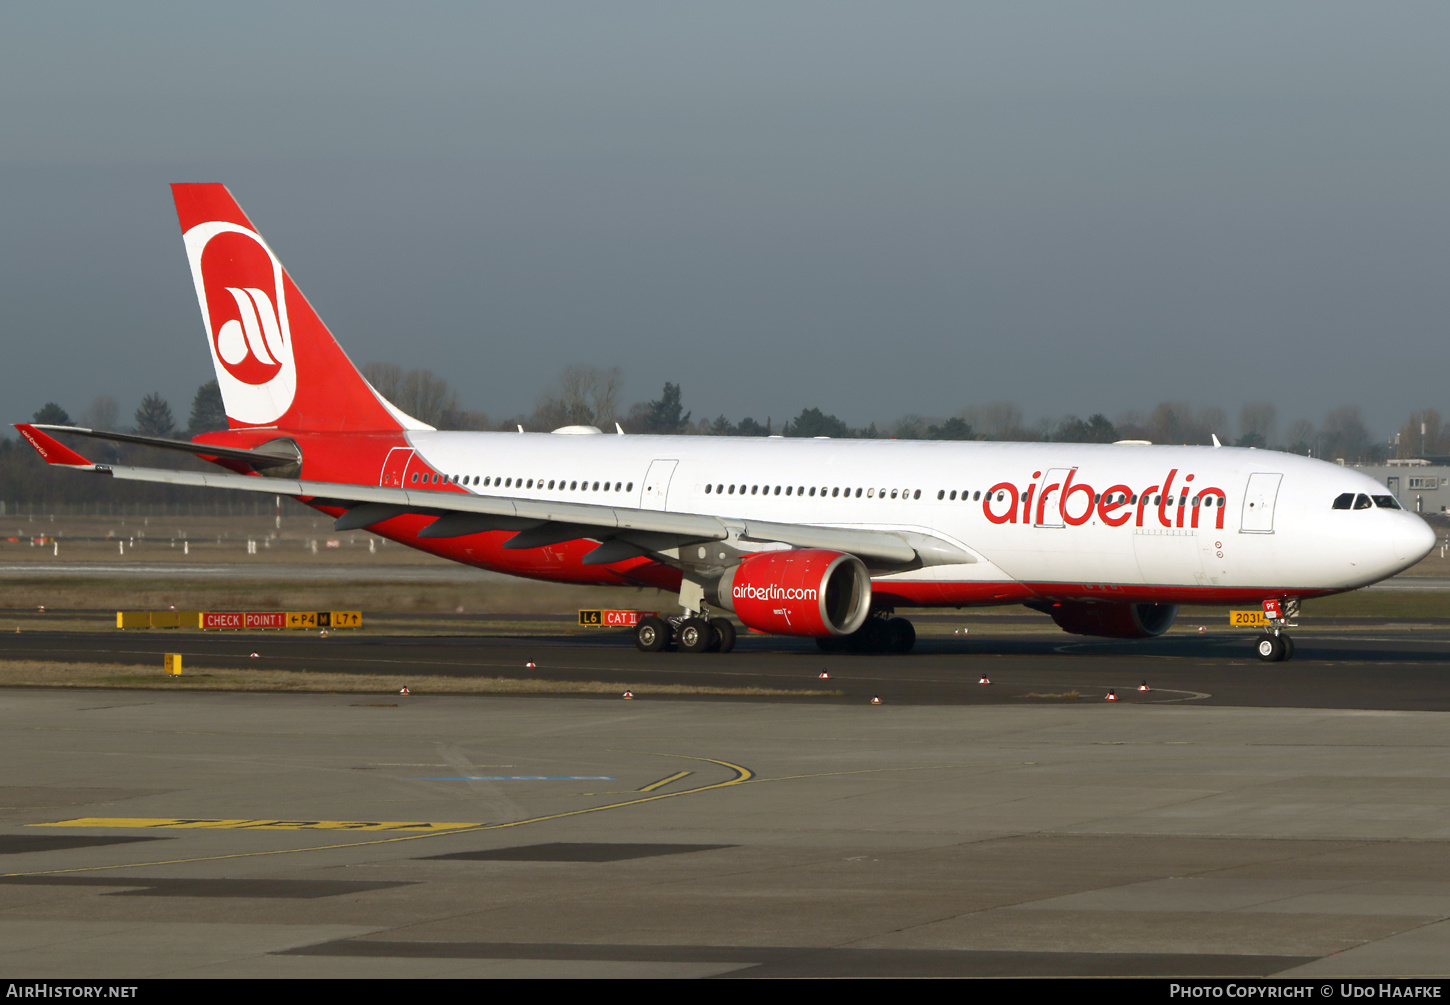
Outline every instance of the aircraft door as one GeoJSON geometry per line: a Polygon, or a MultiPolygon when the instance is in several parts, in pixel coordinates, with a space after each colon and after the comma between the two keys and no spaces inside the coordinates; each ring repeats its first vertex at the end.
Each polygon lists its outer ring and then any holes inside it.
{"type": "Polygon", "coordinates": [[[1274,512],[1277,495],[1283,475],[1278,473],[1254,473],[1249,477],[1244,499],[1241,521],[1241,533],[1258,533],[1273,534],[1274,512]]]}
{"type": "Polygon", "coordinates": [[[414,454],[414,450],[410,448],[400,447],[390,449],[381,471],[379,485],[383,487],[402,487],[408,466],[414,454]]]}
{"type": "Polygon", "coordinates": [[[666,507],[669,486],[674,472],[679,460],[653,460],[642,484],[641,509],[664,511],[666,507]]]}
{"type": "MultiPolygon", "coordinates": [[[[1037,491],[1031,503],[1033,526],[1043,528],[1064,528],[1061,504],[1061,492],[1072,470],[1067,467],[1047,470],[1039,481],[1037,491]]],[[[1023,522],[1027,522],[1025,513],[1023,522]]]]}

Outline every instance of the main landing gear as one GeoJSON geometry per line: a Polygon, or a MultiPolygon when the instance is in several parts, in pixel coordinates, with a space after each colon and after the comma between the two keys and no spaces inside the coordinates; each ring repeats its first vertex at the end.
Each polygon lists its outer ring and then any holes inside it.
{"type": "Polygon", "coordinates": [[[736,638],[735,624],[724,618],[710,618],[707,612],[686,614],[666,619],[651,615],[640,619],[635,629],[635,642],[638,649],[647,652],[674,650],[690,653],[716,652],[727,653],[733,649],[736,638]]]}
{"type": "Polygon", "coordinates": [[[817,646],[825,653],[877,653],[904,654],[913,650],[917,635],[910,621],[904,618],[890,616],[887,612],[876,612],[855,632],[845,636],[835,636],[816,639],[817,646]]]}

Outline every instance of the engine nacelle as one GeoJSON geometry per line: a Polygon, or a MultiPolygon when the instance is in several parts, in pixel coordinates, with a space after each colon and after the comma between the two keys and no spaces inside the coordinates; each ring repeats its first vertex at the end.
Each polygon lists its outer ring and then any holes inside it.
{"type": "Polygon", "coordinates": [[[1058,626],[1069,633],[1112,638],[1146,638],[1160,636],[1172,626],[1178,613],[1178,605],[1116,602],[1078,601],[1065,600],[1031,605],[1051,616],[1058,626]]]}
{"type": "Polygon", "coordinates": [[[722,577],[717,588],[717,603],[733,611],[749,628],[774,634],[818,637],[848,635],[860,628],[870,613],[871,581],[863,561],[852,555],[817,548],[757,553],[747,557],[722,577]]]}

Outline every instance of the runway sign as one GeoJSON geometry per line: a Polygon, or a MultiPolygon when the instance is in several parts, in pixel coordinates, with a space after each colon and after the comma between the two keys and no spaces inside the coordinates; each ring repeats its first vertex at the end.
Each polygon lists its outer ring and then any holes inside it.
{"type": "Polygon", "coordinates": [[[589,627],[634,627],[642,617],[654,615],[654,611],[606,610],[601,609],[591,610],[580,609],[579,614],[579,625],[589,627]]]}
{"type": "Polygon", "coordinates": [[[361,611],[264,612],[206,612],[169,610],[165,611],[117,612],[116,626],[122,629],[199,627],[205,630],[252,630],[362,628],[361,611]]]}

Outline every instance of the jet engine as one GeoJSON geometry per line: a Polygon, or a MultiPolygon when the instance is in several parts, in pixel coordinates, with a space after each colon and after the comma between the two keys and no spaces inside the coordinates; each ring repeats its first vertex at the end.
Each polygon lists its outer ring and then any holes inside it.
{"type": "Polygon", "coordinates": [[[1178,613],[1178,605],[1116,602],[1079,601],[1065,600],[1029,605],[1050,615],[1059,627],[1068,633],[1113,638],[1144,638],[1160,636],[1171,627],[1178,613]]]}
{"type": "Polygon", "coordinates": [[[717,589],[717,602],[737,615],[749,628],[773,634],[821,637],[848,635],[860,628],[870,613],[871,581],[863,561],[852,555],[817,548],[755,553],[721,576],[717,589]]]}

